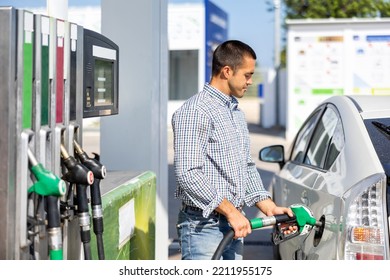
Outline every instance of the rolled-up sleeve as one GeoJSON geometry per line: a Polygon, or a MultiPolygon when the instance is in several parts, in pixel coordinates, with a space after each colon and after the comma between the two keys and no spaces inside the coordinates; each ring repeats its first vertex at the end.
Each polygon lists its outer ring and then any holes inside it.
{"type": "Polygon", "coordinates": [[[271,198],[271,194],[265,189],[259,173],[254,162],[250,161],[248,162],[246,192],[245,198],[245,202],[248,206],[252,206],[259,201],[265,200],[266,199],[271,198]]]}

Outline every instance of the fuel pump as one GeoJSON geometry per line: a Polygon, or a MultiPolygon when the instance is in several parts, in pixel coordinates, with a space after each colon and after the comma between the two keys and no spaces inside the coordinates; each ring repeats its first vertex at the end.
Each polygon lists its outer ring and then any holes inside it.
{"type": "MultiPolygon", "coordinates": [[[[310,209],[303,205],[297,204],[289,206],[293,212],[295,216],[291,217],[286,214],[275,215],[262,218],[255,218],[249,221],[253,230],[273,225],[277,227],[272,237],[272,240],[275,245],[288,240],[297,236],[307,234],[315,227],[321,228],[323,225],[323,221],[318,221],[314,218],[312,213],[310,209]],[[296,228],[295,230],[289,231],[288,230],[291,226],[296,228]]],[[[232,228],[224,237],[217,248],[211,260],[219,260],[221,257],[224,249],[234,236],[234,231],[232,228]]]]}
{"type": "Polygon", "coordinates": [[[90,158],[87,154],[81,147],[75,139],[74,142],[75,151],[79,159],[83,165],[93,172],[94,177],[94,181],[90,188],[91,198],[92,211],[93,223],[93,229],[97,239],[98,258],[101,260],[105,259],[104,252],[103,233],[104,229],[103,222],[103,216],[101,195],[100,188],[100,180],[106,178],[106,170],[105,166],[100,163],[97,155],[95,153],[95,158],[90,158]]]}
{"type": "Polygon", "coordinates": [[[35,14],[29,11],[7,7],[0,7],[0,27],[2,34],[0,41],[2,60],[0,67],[0,89],[1,95],[0,110],[2,114],[0,121],[0,148],[3,158],[1,166],[0,187],[1,198],[0,211],[3,215],[0,230],[0,242],[0,259],[78,259],[80,255],[79,229],[84,249],[84,259],[91,259],[90,244],[90,211],[87,189],[91,185],[91,199],[94,231],[97,237],[99,258],[104,260],[102,201],[100,191],[100,181],[106,177],[106,170],[97,157],[89,158],[74,139],[80,139],[83,133],[81,124],[83,118],[118,114],[118,91],[119,49],[117,45],[102,35],[62,19],[35,14]]]}
{"type": "Polygon", "coordinates": [[[94,177],[93,173],[75,159],[74,157],[70,156],[65,148],[61,143],[61,155],[63,163],[67,170],[67,172],[62,177],[72,185],[69,191],[71,194],[73,191],[73,185],[76,184],[76,199],[77,215],[79,219],[80,232],[81,236],[81,240],[83,244],[84,250],[84,257],[87,261],[92,259],[91,253],[90,242],[91,238],[90,231],[90,220],[88,200],[87,191],[88,186],[92,185],[94,181],[94,177]]]}
{"type": "Polygon", "coordinates": [[[35,193],[46,198],[47,225],[47,229],[49,237],[49,254],[51,260],[63,260],[62,247],[62,237],[60,221],[60,215],[58,199],[66,193],[66,186],[65,182],[43,167],[43,165],[37,161],[30,149],[28,149],[28,156],[30,164],[30,169],[32,173],[36,178],[36,182],[28,189],[28,193],[35,193]]]}

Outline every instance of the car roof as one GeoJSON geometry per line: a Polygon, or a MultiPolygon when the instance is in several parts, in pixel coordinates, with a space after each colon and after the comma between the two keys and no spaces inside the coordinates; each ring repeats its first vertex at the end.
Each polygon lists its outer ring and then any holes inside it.
{"type": "Polygon", "coordinates": [[[337,104],[353,101],[352,102],[362,117],[364,119],[390,117],[390,95],[343,95],[339,96],[335,96],[331,97],[326,101],[337,104]]]}

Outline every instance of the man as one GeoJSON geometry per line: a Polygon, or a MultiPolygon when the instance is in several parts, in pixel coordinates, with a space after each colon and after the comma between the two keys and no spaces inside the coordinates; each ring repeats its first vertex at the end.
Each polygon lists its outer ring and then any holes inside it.
{"type": "Polygon", "coordinates": [[[264,189],[260,176],[252,159],[250,153],[249,133],[243,112],[239,110],[237,98],[243,97],[248,87],[252,82],[252,76],[255,70],[256,55],[252,48],[243,42],[235,40],[231,40],[223,43],[216,48],[213,55],[211,81],[205,84],[203,90],[186,101],[174,114],[172,118],[172,124],[174,135],[174,162],[177,186],[176,197],[182,200],[182,208],[179,212],[177,226],[178,235],[181,248],[182,259],[211,259],[225,233],[233,228],[235,235],[230,245],[226,247],[222,255],[223,259],[243,259],[243,238],[252,232],[250,223],[242,211],[244,205],[256,206],[267,216],[286,213],[293,217],[291,209],[284,207],[278,207],[271,199],[270,193],[264,189]]]}

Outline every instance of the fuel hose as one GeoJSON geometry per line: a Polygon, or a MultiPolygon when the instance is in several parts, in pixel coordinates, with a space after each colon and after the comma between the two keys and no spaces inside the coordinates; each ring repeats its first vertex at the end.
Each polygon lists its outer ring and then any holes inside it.
{"type": "Polygon", "coordinates": [[[100,180],[106,178],[106,170],[105,166],[100,163],[97,158],[90,158],[86,153],[81,147],[75,139],[74,141],[75,151],[78,157],[82,164],[88,168],[93,173],[94,177],[94,181],[90,188],[91,194],[92,217],[93,219],[93,230],[95,234],[97,243],[98,257],[101,261],[105,259],[104,251],[103,234],[104,229],[103,224],[103,217],[102,202],[100,188],[100,180]]]}
{"type": "MultiPolygon", "coordinates": [[[[266,226],[275,225],[276,223],[288,221],[292,219],[296,219],[291,217],[286,214],[279,214],[281,215],[277,215],[261,218],[255,218],[251,220],[250,221],[251,228],[254,230],[262,228],[266,226]]],[[[226,248],[233,238],[235,234],[234,230],[231,228],[224,236],[217,248],[212,257],[212,260],[220,260],[222,256],[224,249],[226,248]]]]}
{"type": "Polygon", "coordinates": [[[66,183],[48,170],[44,168],[42,164],[38,162],[30,149],[28,149],[28,156],[31,167],[31,171],[34,175],[37,181],[28,190],[29,193],[34,192],[44,197],[46,201],[47,225],[47,230],[49,237],[48,241],[50,260],[63,260],[63,253],[62,236],[60,220],[60,213],[58,201],[61,196],[65,194],[66,190],[66,183]]]}
{"type": "Polygon", "coordinates": [[[63,175],[63,178],[67,181],[73,184],[76,184],[76,191],[77,213],[79,220],[80,232],[81,240],[83,244],[84,250],[84,256],[87,261],[92,259],[90,244],[91,239],[90,230],[90,220],[88,198],[87,194],[87,190],[88,186],[92,185],[94,181],[94,176],[92,172],[87,168],[83,165],[76,161],[76,159],[72,156],[70,156],[63,145],[61,145],[61,152],[64,164],[68,171],[68,172],[63,175]]]}

